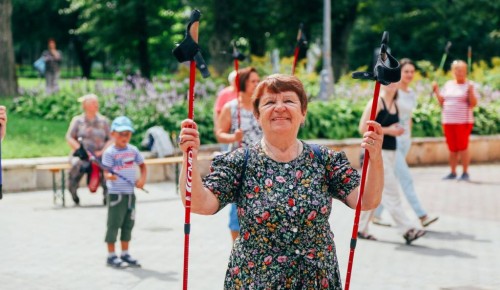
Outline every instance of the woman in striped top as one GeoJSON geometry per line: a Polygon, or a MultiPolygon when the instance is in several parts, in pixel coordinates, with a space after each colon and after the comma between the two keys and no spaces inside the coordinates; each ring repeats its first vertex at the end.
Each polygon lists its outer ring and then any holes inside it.
{"type": "Polygon", "coordinates": [[[473,127],[474,120],[472,111],[477,102],[478,94],[474,84],[467,79],[467,64],[463,61],[459,60],[455,60],[452,64],[451,68],[454,76],[454,80],[447,81],[441,91],[437,84],[433,82],[433,90],[442,108],[442,123],[445,137],[450,152],[449,157],[449,163],[451,171],[448,175],[443,178],[447,180],[457,178],[456,168],[460,157],[463,169],[463,173],[459,179],[469,181],[468,166],[470,161],[470,157],[468,149],[469,137],[473,127]]]}

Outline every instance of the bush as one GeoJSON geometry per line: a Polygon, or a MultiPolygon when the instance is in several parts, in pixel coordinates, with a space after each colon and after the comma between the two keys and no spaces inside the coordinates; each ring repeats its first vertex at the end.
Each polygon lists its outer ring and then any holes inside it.
{"type": "MultiPolygon", "coordinates": [[[[120,115],[127,115],[135,124],[137,131],[132,142],[137,144],[143,132],[154,125],[162,125],[167,131],[178,132],[181,121],[187,117],[186,97],[189,83],[187,77],[187,68],[181,68],[179,74],[173,77],[162,77],[150,82],[135,78],[131,83],[72,80],[69,85],[56,95],[45,96],[43,87],[24,89],[21,97],[15,99],[11,109],[21,115],[69,122],[72,117],[81,113],[80,103],[75,102],[77,98],[92,91],[98,95],[102,114],[112,119],[120,115]]],[[[299,137],[305,139],[315,139],[319,138],[336,139],[359,137],[358,123],[366,104],[373,94],[374,82],[361,82],[345,76],[335,85],[334,95],[327,101],[314,100],[319,88],[319,77],[315,74],[301,75],[302,69],[297,69],[298,76],[303,82],[310,101],[305,127],[300,130],[299,137]]],[[[492,84],[483,81],[499,79],[497,73],[499,65],[489,72],[483,63],[474,66],[473,76],[478,78],[479,90],[481,97],[474,111],[476,121],[473,133],[479,135],[500,134],[500,93],[494,80],[492,84]]],[[[413,87],[418,97],[418,106],[413,115],[413,137],[427,137],[442,136],[441,121],[441,109],[434,98],[430,96],[432,83],[417,73],[413,87]]],[[[206,144],[215,142],[212,120],[212,109],[216,94],[227,82],[224,76],[219,78],[197,79],[195,91],[195,119],[199,126],[202,142],[206,144]]],[[[442,83],[451,76],[437,75],[438,82],[442,83]]],[[[269,67],[262,67],[260,71],[267,71],[269,67]]],[[[500,62],[499,58],[493,61],[500,62]]]]}
{"type": "MultiPolygon", "coordinates": [[[[187,106],[185,101],[188,89],[188,81],[176,82],[177,81],[163,82],[158,81],[151,83],[138,80],[133,84],[137,89],[127,84],[122,84],[112,87],[104,87],[101,82],[96,82],[93,89],[88,88],[85,81],[75,82],[68,88],[62,90],[58,93],[53,95],[45,95],[42,87],[36,87],[29,90],[24,90],[22,96],[14,99],[10,109],[22,116],[45,118],[43,119],[65,121],[69,124],[72,117],[82,113],[81,106],[76,100],[81,96],[90,92],[94,92],[99,96],[100,112],[111,120],[119,115],[126,115],[133,121],[136,130],[132,142],[137,145],[142,138],[142,134],[149,128],[156,125],[161,125],[168,131],[179,131],[181,121],[187,117],[187,106]]],[[[203,140],[208,143],[216,142],[212,130],[212,110],[216,92],[222,88],[211,81],[197,83],[195,89],[195,119],[199,125],[199,129],[203,140]]]]}

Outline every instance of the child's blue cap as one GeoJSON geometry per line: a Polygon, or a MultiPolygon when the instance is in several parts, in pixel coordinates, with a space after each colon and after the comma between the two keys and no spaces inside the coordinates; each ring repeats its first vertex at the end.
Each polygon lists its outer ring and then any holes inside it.
{"type": "Polygon", "coordinates": [[[111,131],[117,132],[121,132],[128,131],[134,132],[132,121],[127,117],[125,116],[119,116],[113,120],[111,127],[111,131]]]}

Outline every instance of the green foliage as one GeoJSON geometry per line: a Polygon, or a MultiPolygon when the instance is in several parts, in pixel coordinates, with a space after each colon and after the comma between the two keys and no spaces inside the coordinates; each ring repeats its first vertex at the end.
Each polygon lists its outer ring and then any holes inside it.
{"type": "Polygon", "coordinates": [[[358,124],[362,114],[365,103],[357,102],[359,103],[354,104],[350,101],[345,99],[336,99],[326,102],[319,102],[321,101],[311,102],[308,106],[308,112],[305,127],[300,130],[299,137],[305,139],[340,139],[358,137],[358,124]]]}
{"type": "MultiPolygon", "coordinates": [[[[143,83],[139,80],[135,85],[136,89],[117,81],[61,80],[61,92],[51,96],[45,96],[43,79],[21,79],[22,96],[16,99],[9,107],[14,114],[25,118],[53,120],[66,127],[73,116],[81,113],[80,103],[75,102],[77,98],[89,92],[94,92],[99,96],[101,113],[111,119],[121,115],[128,115],[135,124],[137,131],[133,138],[133,144],[139,144],[143,132],[154,125],[161,125],[168,131],[179,132],[180,123],[187,115],[186,95],[188,90],[187,69],[183,67],[176,76],[164,76],[151,83],[143,83]]],[[[355,138],[359,137],[358,124],[365,106],[372,96],[374,86],[373,82],[360,82],[345,76],[336,84],[334,96],[327,101],[316,101],[315,96],[319,87],[317,74],[306,75],[300,67],[296,73],[303,83],[309,98],[308,114],[305,127],[300,130],[299,137],[305,139],[315,139],[319,138],[334,139],[355,138]]],[[[496,65],[493,69],[484,63],[475,64],[472,76],[479,85],[480,100],[474,111],[475,123],[473,134],[481,135],[500,134],[500,92],[495,86],[498,79],[499,59],[495,58],[491,61],[496,65]]],[[[442,136],[441,109],[434,97],[430,98],[431,86],[430,79],[423,78],[418,72],[412,86],[418,97],[418,105],[413,116],[413,137],[427,137],[442,136]]],[[[225,77],[198,80],[196,84],[195,120],[198,124],[202,142],[206,144],[215,142],[212,120],[214,97],[226,82],[225,77]]],[[[256,58],[257,69],[265,75],[270,70],[266,57],[256,58]]],[[[441,85],[452,76],[439,72],[431,75],[441,85]]],[[[291,60],[285,57],[282,61],[282,68],[287,69],[291,60]]],[[[63,143],[64,134],[60,133],[59,142],[63,143]]]]}
{"type": "MultiPolygon", "coordinates": [[[[136,68],[145,66],[148,58],[153,75],[175,72],[178,65],[170,53],[174,44],[182,39],[187,16],[191,7],[198,7],[204,14],[200,23],[200,43],[209,65],[215,65],[219,74],[232,64],[229,58],[220,57],[221,51],[228,51],[232,39],[245,39],[246,44],[239,48],[246,53],[262,56],[274,49],[279,49],[282,56],[292,56],[299,22],[304,23],[304,29],[310,43],[322,38],[322,23],[323,1],[317,0],[302,1],[264,0],[233,1],[227,0],[122,0],[118,1],[98,0],[12,0],[13,7],[12,24],[17,64],[30,65],[46,47],[47,38],[54,37],[63,53],[63,66],[74,67],[79,64],[87,69],[89,63],[98,61],[102,65],[105,75],[117,70],[134,72],[136,68]],[[148,46],[141,50],[140,44],[148,46]]],[[[474,61],[487,60],[499,55],[500,1],[473,0],[451,1],[390,0],[386,1],[362,0],[339,0],[332,2],[332,56],[348,54],[344,59],[334,58],[334,70],[349,64],[350,69],[371,64],[373,49],[379,45],[381,35],[384,30],[390,31],[390,45],[396,58],[409,57],[416,60],[426,59],[435,68],[440,62],[447,40],[453,43],[445,67],[446,71],[453,59],[467,59],[467,46],[472,45],[472,56],[474,61]]],[[[32,75],[30,70],[22,70],[21,75],[32,75]]],[[[305,50],[301,50],[301,58],[305,56],[305,50]]]]}
{"type": "Polygon", "coordinates": [[[498,134],[500,130],[500,102],[497,101],[489,104],[488,106],[479,106],[475,108],[474,113],[475,122],[473,130],[473,134],[482,135],[487,135],[498,134]]]}
{"type": "MultiPolygon", "coordinates": [[[[9,109],[20,116],[50,120],[55,120],[68,126],[72,117],[82,113],[81,104],[77,102],[77,98],[92,90],[99,96],[100,112],[111,120],[119,115],[126,115],[133,121],[136,131],[131,142],[139,144],[145,131],[152,126],[159,125],[163,126],[166,130],[175,132],[179,131],[181,121],[187,118],[187,105],[184,99],[188,89],[186,82],[159,82],[133,90],[126,86],[121,85],[104,88],[114,83],[106,83],[81,81],[80,83],[74,82],[70,84],[67,83],[59,93],[52,95],[45,95],[42,88],[27,89],[22,97],[15,98],[9,109]]],[[[195,119],[198,124],[201,136],[205,143],[214,143],[212,119],[214,97],[219,88],[213,83],[207,81],[206,83],[200,82],[195,89],[196,100],[195,105],[195,119]]]]}
{"type": "Polygon", "coordinates": [[[349,60],[352,68],[372,63],[372,57],[373,49],[379,45],[383,31],[390,31],[390,41],[389,45],[392,49],[392,54],[398,58],[408,57],[415,60],[428,59],[435,67],[439,66],[447,41],[452,42],[444,69],[447,71],[451,62],[456,59],[467,60],[467,47],[472,45],[472,55],[473,61],[486,60],[499,55],[500,39],[499,34],[500,12],[500,1],[473,0],[445,1],[398,0],[378,1],[361,1],[358,13],[358,18],[355,24],[349,44],[349,60]]]}
{"type": "Polygon", "coordinates": [[[417,108],[413,113],[413,120],[412,135],[415,137],[436,137],[443,136],[442,130],[441,119],[441,109],[436,101],[427,96],[420,99],[417,108]]]}
{"type": "Polygon", "coordinates": [[[76,13],[80,15],[77,29],[73,33],[89,38],[85,46],[94,56],[102,52],[113,55],[114,61],[127,60],[132,60],[145,57],[149,59],[141,59],[141,61],[151,62],[154,70],[158,72],[165,68],[165,62],[169,65],[177,64],[171,54],[172,43],[182,41],[182,33],[184,26],[179,27],[175,24],[183,21],[185,14],[180,1],[146,0],[126,0],[122,1],[92,0],[72,0],[70,8],[64,13],[69,14],[76,13]]]}

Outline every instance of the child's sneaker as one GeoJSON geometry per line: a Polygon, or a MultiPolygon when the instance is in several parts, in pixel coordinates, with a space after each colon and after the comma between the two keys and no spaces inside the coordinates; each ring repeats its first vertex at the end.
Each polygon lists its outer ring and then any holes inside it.
{"type": "Polygon", "coordinates": [[[114,256],[108,257],[107,260],[107,265],[114,268],[121,268],[119,269],[125,268],[128,266],[127,262],[121,259],[115,255],[114,256]]]}
{"type": "Polygon", "coordinates": [[[135,259],[130,256],[129,254],[124,254],[126,255],[121,255],[121,260],[125,261],[131,267],[141,267],[140,263],[135,259]]]}

